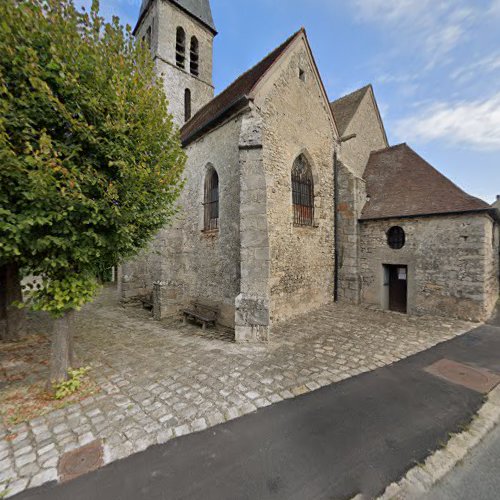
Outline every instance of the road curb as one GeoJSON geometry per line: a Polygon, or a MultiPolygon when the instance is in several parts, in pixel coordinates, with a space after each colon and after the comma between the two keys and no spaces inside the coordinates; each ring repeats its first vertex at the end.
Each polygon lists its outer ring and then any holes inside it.
{"type": "Polygon", "coordinates": [[[430,488],[438,482],[456,466],[471,450],[477,446],[500,421],[500,385],[488,394],[486,401],[465,431],[461,433],[453,435],[444,448],[438,450],[427,458],[424,463],[416,466],[409,470],[399,482],[390,484],[382,495],[377,500],[406,500],[420,498],[429,492],[430,488]]]}

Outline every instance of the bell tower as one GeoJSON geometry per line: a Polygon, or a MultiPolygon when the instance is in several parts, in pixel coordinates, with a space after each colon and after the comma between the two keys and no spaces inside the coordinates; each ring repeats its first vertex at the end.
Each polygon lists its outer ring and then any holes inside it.
{"type": "Polygon", "coordinates": [[[181,126],[202,107],[215,97],[212,77],[213,67],[213,41],[217,33],[213,19],[209,0],[143,0],[138,21],[133,33],[139,39],[143,39],[149,44],[156,66],[157,71],[164,79],[165,93],[169,102],[169,110],[172,114],[177,125],[181,126]]]}

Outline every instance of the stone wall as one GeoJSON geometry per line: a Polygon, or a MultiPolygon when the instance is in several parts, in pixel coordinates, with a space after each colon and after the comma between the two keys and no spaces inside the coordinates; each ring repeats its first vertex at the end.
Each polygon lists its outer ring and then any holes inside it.
{"type": "Polygon", "coordinates": [[[240,256],[239,219],[240,215],[239,178],[239,153],[238,144],[241,126],[241,117],[236,117],[223,126],[214,130],[186,148],[188,158],[185,171],[186,183],[179,202],[180,210],[173,227],[162,231],[156,241],[155,250],[161,253],[161,279],[167,289],[164,293],[169,300],[164,306],[163,315],[175,313],[180,307],[188,305],[193,300],[207,305],[216,306],[220,309],[219,324],[234,327],[234,301],[240,290],[240,256]],[[203,231],[204,217],[203,207],[205,174],[210,165],[217,171],[219,178],[219,230],[207,232],[203,231]]]}
{"type": "Polygon", "coordinates": [[[240,293],[236,299],[235,330],[235,337],[238,342],[268,341],[271,331],[269,278],[270,274],[270,258],[266,172],[264,167],[262,149],[262,120],[256,108],[252,105],[250,111],[244,115],[239,141],[240,159],[240,264],[241,273],[240,293]]]}
{"type": "Polygon", "coordinates": [[[333,159],[335,136],[328,103],[324,96],[306,45],[301,38],[282,59],[273,74],[262,86],[256,104],[261,112],[263,123],[263,160],[267,188],[267,223],[269,230],[271,322],[277,322],[308,311],[332,300],[333,296],[334,252],[333,183],[333,159]],[[301,154],[305,155],[313,170],[315,196],[315,224],[311,227],[294,227],[292,202],[291,173],[293,162],[301,154]],[[299,69],[304,72],[304,79],[299,78],[299,69]]]}
{"type": "Polygon", "coordinates": [[[339,159],[337,170],[338,174],[337,232],[338,242],[338,300],[356,304],[360,301],[360,284],[358,268],[359,256],[359,228],[358,219],[366,199],[365,181],[352,173],[339,159]]]}
{"type": "Polygon", "coordinates": [[[366,200],[366,193],[365,182],[362,177],[371,151],[382,149],[388,146],[382,126],[379,119],[372,91],[369,87],[363,98],[355,115],[344,133],[344,137],[355,135],[341,144],[338,161],[338,200],[337,207],[339,260],[338,295],[339,300],[358,304],[360,299],[360,285],[358,264],[359,260],[359,231],[358,220],[366,200]]]}
{"type": "Polygon", "coordinates": [[[191,90],[192,106],[192,116],[214,97],[214,89],[212,81],[213,61],[213,33],[196,20],[170,2],[161,0],[154,3],[145,17],[137,33],[137,38],[142,38],[148,27],[152,25],[152,51],[154,55],[157,68],[157,73],[163,77],[165,93],[169,102],[169,111],[173,114],[175,123],[181,127],[184,123],[184,94],[186,89],[191,90]],[[186,54],[185,69],[181,69],[176,66],[175,52],[176,44],[176,33],[179,26],[186,31],[186,54]],[[190,74],[190,42],[192,35],[197,37],[199,44],[199,77],[190,74]]]}
{"type": "Polygon", "coordinates": [[[379,150],[388,147],[382,126],[379,120],[377,110],[374,103],[374,99],[371,88],[369,88],[363,98],[355,114],[344,133],[345,138],[355,133],[356,137],[350,139],[342,144],[340,152],[340,159],[350,170],[357,177],[362,177],[369,157],[372,151],[379,150]]]}
{"type": "Polygon", "coordinates": [[[499,298],[500,261],[500,231],[499,224],[491,220],[486,222],[485,236],[485,252],[486,260],[485,283],[486,305],[486,311],[493,311],[496,304],[499,298]]]}
{"type": "Polygon", "coordinates": [[[384,298],[383,265],[408,265],[408,313],[413,314],[425,314],[457,317],[462,319],[480,321],[486,319],[491,313],[493,296],[498,296],[498,280],[495,286],[491,277],[495,269],[498,277],[498,258],[492,259],[492,253],[496,251],[491,241],[492,229],[491,219],[486,215],[456,215],[374,221],[364,221],[360,223],[360,262],[361,302],[383,307],[384,298]],[[406,244],[401,250],[393,250],[387,245],[386,230],[395,225],[402,227],[406,234],[406,244]]]}

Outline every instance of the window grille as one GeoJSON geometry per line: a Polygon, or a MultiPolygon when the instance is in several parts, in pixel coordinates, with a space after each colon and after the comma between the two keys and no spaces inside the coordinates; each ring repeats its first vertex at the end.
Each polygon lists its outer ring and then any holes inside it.
{"type": "Polygon", "coordinates": [[[304,155],[300,155],[294,162],[292,170],[292,195],[293,205],[294,225],[303,226],[312,226],[314,223],[314,186],[311,169],[304,155]]]}
{"type": "Polygon", "coordinates": [[[404,230],[398,226],[394,226],[389,229],[387,233],[387,241],[390,248],[395,249],[400,249],[404,247],[405,243],[405,239],[406,239],[404,230]]]}
{"type": "Polygon", "coordinates": [[[192,112],[191,96],[191,92],[190,89],[185,89],[184,103],[185,105],[185,121],[187,121],[191,118],[192,112]]]}
{"type": "Polygon", "coordinates": [[[199,76],[199,44],[197,38],[193,36],[191,39],[190,52],[190,72],[195,76],[199,76]]]}
{"type": "Polygon", "coordinates": [[[211,168],[207,173],[205,182],[204,205],[204,230],[207,231],[219,229],[219,178],[215,169],[211,168]]]}
{"type": "Polygon", "coordinates": [[[186,37],[185,32],[182,27],[177,27],[176,44],[176,65],[184,70],[185,67],[185,63],[186,41],[186,37]]]}

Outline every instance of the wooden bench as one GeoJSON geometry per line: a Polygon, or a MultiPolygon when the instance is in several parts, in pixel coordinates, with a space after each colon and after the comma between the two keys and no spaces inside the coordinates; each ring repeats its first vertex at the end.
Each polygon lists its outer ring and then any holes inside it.
{"type": "Polygon", "coordinates": [[[188,320],[196,321],[202,324],[202,329],[206,330],[207,325],[215,326],[218,314],[218,309],[197,303],[193,303],[190,307],[182,311],[183,315],[183,323],[186,324],[188,320]]]}

